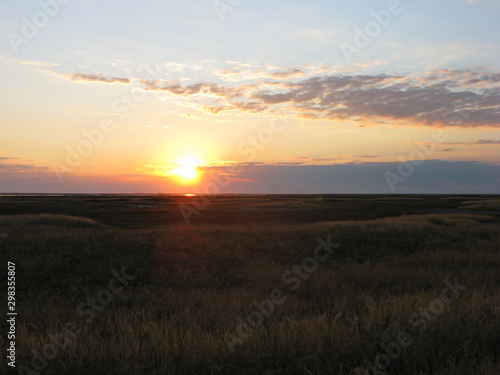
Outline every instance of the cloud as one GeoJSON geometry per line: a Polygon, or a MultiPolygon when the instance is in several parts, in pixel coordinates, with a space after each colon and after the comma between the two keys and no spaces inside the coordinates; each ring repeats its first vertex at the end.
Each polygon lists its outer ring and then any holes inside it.
{"type": "Polygon", "coordinates": [[[209,95],[213,97],[219,97],[229,99],[241,96],[243,95],[243,91],[238,88],[226,88],[217,84],[212,84],[200,83],[184,86],[181,85],[177,82],[164,82],[160,80],[143,80],[139,82],[143,87],[143,89],[149,91],[168,92],[175,95],[188,97],[200,94],[209,95]]]}
{"type": "Polygon", "coordinates": [[[302,71],[298,69],[289,69],[291,70],[272,73],[268,74],[273,78],[280,79],[286,79],[298,77],[304,77],[306,74],[302,71]]]}
{"type": "Polygon", "coordinates": [[[271,166],[282,165],[282,166],[305,165],[326,165],[356,163],[360,163],[381,157],[376,155],[358,155],[344,154],[342,155],[328,155],[321,158],[305,156],[290,157],[284,160],[270,160],[258,162],[248,162],[228,161],[220,160],[215,162],[211,162],[205,165],[201,166],[204,169],[210,170],[214,168],[217,169],[222,169],[230,167],[255,166],[262,166],[266,165],[271,166]]]}
{"type": "Polygon", "coordinates": [[[21,64],[26,65],[33,65],[38,66],[53,67],[58,66],[61,64],[49,62],[35,61],[20,61],[21,64]]]}
{"type": "Polygon", "coordinates": [[[478,140],[474,143],[472,143],[478,145],[495,144],[500,144],[500,140],[483,139],[479,139],[481,140],[478,140]]]}
{"type": "Polygon", "coordinates": [[[215,72],[216,76],[224,81],[231,82],[240,82],[252,80],[261,80],[265,79],[278,80],[283,80],[295,78],[301,78],[307,75],[304,71],[296,68],[283,69],[275,66],[266,66],[265,69],[231,69],[219,70],[215,72]]]}
{"type": "Polygon", "coordinates": [[[480,139],[472,142],[450,142],[444,143],[442,144],[451,145],[500,145],[500,140],[484,139],[480,139]]]}
{"type": "Polygon", "coordinates": [[[110,77],[103,74],[88,74],[80,72],[75,73],[63,74],[63,76],[77,82],[81,81],[88,82],[110,83],[114,83],[129,84],[131,83],[130,79],[126,78],[110,77]]]}
{"type": "Polygon", "coordinates": [[[476,5],[482,2],[500,2],[500,0],[467,0],[467,4],[472,5],[476,5]]]}
{"type": "MultiPolygon", "coordinates": [[[[446,70],[441,68],[422,75],[354,74],[337,73],[310,77],[303,77],[303,71],[296,69],[274,73],[264,73],[259,81],[248,84],[231,84],[197,83],[184,86],[178,82],[141,81],[143,89],[162,92],[169,92],[175,95],[182,96],[187,100],[195,95],[223,99],[218,101],[197,102],[193,103],[200,110],[215,114],[227,111],[241,111],[255,113],[274,112],[278,106],[285,108],[298,118],[354,121],[360,124],[392,123],[397,126],[414,125],[476,127],[483,126],[496,127],[500,126],[500,73],[477,69],[446,70]],[[296,81],[291,81],[286,79],[299,76],[303,78],[296,81]],[[268,81],[273,76],[279,81],[268,81]]],[[[225,71],[226,77],[231,76],[231,72],[225,71]]]]}
{"type": "Polygon", "coordinates": [[[38,166],[35,161],[25,160],[20,158],[8,157],[0,157],[0,176],[2,176],[2,180],[6,174],[10,173],[17,174],[29,174],[33,173],[46,172],[50,170],[47,168],[38,166]]]}

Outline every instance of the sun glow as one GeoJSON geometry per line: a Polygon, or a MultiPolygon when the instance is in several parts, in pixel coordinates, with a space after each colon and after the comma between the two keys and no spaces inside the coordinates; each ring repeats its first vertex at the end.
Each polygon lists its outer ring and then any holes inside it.
{"type": "Polygon", "coordinates": [[[198,174],[197,168],[200,162],[192,158],[185,158],[180,161],[180,165],[173,170],[173,174],[178,177],[181,181],[186,182],[193,182],[197,178],[198,174]]]}

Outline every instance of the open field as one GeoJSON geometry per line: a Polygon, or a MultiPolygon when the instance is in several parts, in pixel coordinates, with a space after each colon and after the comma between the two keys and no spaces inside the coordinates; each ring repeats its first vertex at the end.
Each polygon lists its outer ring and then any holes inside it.
{"type": "Polygon", "coordinates": [[[190,224],[219,224],[238,223],[242,224],[259,223],[301,224],[343,220],[364,220],[405,215],[437,213],[478,213],[500,215],[499,202],[500,196],[452,195],[448,196],[432,195],[400,195],[394,196],[372,195],[227,195],[203,197],[160,195],[139,195],[131,196],[121,195],[11,196],[0,196],[0,211],[3,215],[34,214],[50,213],[91,218],[102,224],[125,228],[148,228],[178,224],[186,224],[179,208],[184,204],[188,207],[204,206],[198,214],[192,214],[189,218],[190,224]]]}
{"type": "MultiPolygon", "coordinates": [[[[204,198],[176,196],[0,196],[0,245],[3,262],[2,277],[7,278],[7,261],[16,263],[17,363],[19,373],[66,374],[419,374],[500,374],[500,196],[314,196],[221,196],[204,198]],[[178,206],[196,208],[187,225],[178,206]]],[[[8,368],[4,354],[0,360],[2,371],[8,368]]],[[[2,306],[7,306],[6,293],[2,293],[2,306]]],[[[6,337],[2,333],[2,347],[5,354],[6,337]]],[[[8,329],[4,321],[1,332],[8,329]]]]}

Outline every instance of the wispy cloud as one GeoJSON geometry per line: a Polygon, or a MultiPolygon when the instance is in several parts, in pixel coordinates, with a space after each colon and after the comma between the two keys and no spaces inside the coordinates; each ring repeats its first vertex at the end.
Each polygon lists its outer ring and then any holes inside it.
{"type": "Polygon", "coordinates": [[[75,72],[77,73],[62,74],[62,76],[70,79],[73,81],[81,82],[79,81],[87,82],[112,83],[130,84],[131,80],[127,78],[112,77],[102,74],[88,74],[80,72],[75,72]]]}
{"type": "Polygon", "coordinates": [[[472,142],[450,142],[444,143],[442,144],[451,145],[500,145],[500,140],[484,139],[480,139],[472,142]]]}
{"type": "Polygon", "coordinates": [[[53,67],[58,66],[61,64],[57,63],[48,62],[38,61],[20,61],[21,64],[26,65],[31,65],[49,67],[53,67]]]}
{"type": "Polygon", "coordinates": [[[38,166],[36,162],[19,158],[11,157],[0,157],[0,175],[8,173],[23,174],[36,173],[43,172],[47,172],[50,170],[44,167],[38,166]]]}
{"type": "Polygon", "coordinates": [[[142,80],[140,83],[144,89],[149,91],[168,92],[175,95],[188,97],[200,94],[207,96],[230,99],[244,96],[245,88],[235,88],[227,87],[217,84],[198,83],[190,85],[183,86],[178,82],[175,81],[171,82],[165,82],[157,80],[142,80]]]}
{"type": "Polygon", "coordinates": [[[272,78],[283,79],[288,79],[298,77],[303,77],[306,75],[302,70],[296,69],[290,69],[287,71],[282,71],[273,73],[269,73],[272,78]]]}

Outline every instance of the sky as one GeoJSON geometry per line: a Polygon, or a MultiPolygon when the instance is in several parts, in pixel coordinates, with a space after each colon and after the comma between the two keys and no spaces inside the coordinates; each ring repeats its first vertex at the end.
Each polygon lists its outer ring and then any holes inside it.
{"type": "Polygon", "coordinates": [[[311,1],[211,0],[118,1],[72,0],[7,0],[0,3],[0,193],[175,193],[214,194],[218,193],[293,194],[360,193],[435,193],[500,194],[500,4],[499,0],[388,0],[311,1]]]}

